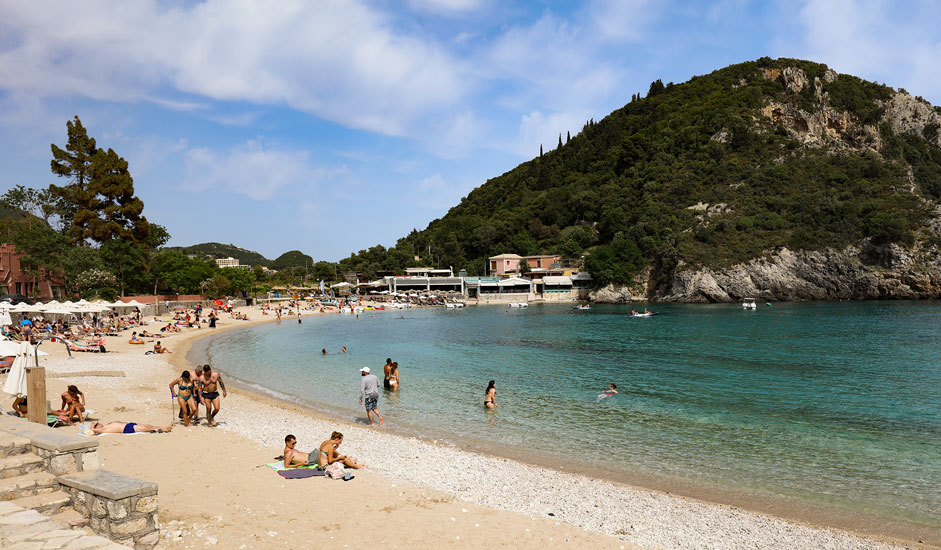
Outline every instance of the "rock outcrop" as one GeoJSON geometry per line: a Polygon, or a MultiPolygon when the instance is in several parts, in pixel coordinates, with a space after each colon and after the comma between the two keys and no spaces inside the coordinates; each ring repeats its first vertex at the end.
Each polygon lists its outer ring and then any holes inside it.
{"type": "Polygon", "coordinates": [[[914,252],[894,244],[878,246],[865,242],[858,247],[849,247],[843,250],[797,251],[782,248],[765,257],[722,269],[677,270],[668,284],[654,288],[643,285],[623,286],[610,285],[595,292],[592,296],[593,300],[606,303],[624,303],[648,300],[652,301],[697,303],[736,302],[747,296],[764,301],[851,300],[884,299],[941,299],[941,252],[934,246],[926,250],[914,252]]]}

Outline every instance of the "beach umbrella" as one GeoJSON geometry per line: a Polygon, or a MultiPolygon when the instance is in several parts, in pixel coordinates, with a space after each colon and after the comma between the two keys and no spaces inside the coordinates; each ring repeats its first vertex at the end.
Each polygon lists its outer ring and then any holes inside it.
{"type": "MultiPolygon", "coordinates": [[[[2,340],[0,343],[0,357],[16,356],[18,353],[21,346],[24,342],[9,340],[2,340]]],[[[34,350],[35,355],[46,356],[48,353],[36,350],[34,350]]]]}
{"type": "MultiPolygon", "coordinates": [[[[51,308],[44,311],[44,315],[70,315],[71,311],[68,310],[61,307],[57,307],[55,308],[51,308]]],[[[2,314],[0,314],[0,318],[2,318],[2,314]]]]}
{"type": "Polygon", "coordinates": [[[27,392],[26,367],[32,364],[31,362],[34,356],[32,346],[27,342],[22,342],[15,346],[16,350],[15,353],[6,355],[15,355],[15,358],[3,387],[3,391],[16,397],[25,397],[27,392]]]}

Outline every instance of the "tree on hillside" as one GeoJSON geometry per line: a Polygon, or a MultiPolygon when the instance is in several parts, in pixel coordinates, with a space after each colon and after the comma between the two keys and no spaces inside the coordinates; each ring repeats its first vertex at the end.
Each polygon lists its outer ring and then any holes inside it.
{"type": "Polygon", "coordinates": [[[54,174],[60,177],[67,178],[69,183],[63,186],[50,185],[48,191],[59,200],[56,214],[61,218],[63,230],[67,230],[71,227],[74,216],[78,209],[77,193],[85,187],[91,178],[92,159],[98,151],[94,138],[89,137],[79,118],[75,116],[73,121],[67,122],[68,141],[64,150],[51,143],[52,158],[51,169],[54,174]]]}

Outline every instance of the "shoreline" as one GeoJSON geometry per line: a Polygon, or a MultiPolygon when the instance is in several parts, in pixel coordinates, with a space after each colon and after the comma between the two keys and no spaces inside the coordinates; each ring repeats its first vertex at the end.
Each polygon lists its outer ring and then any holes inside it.
{"type": "MultiPolygon", "coordinates": [[[[648,476],[631,476],[618,472],[581,467],[577,463],[560,466],[558,460],[535,452],[494,445],[486,446],[460,439],[455,443],[445,443],[407,433],[397,433],[393,427],[382,432],[391,436],[476,456],[488,461],[512,461],[525,468],[540,469],[557,475],[578,477],[580,483],[603,483],[618,491],[656,494],[663,498],[685,501],[692,506],[700,506],[736,509],[745,514],[767,516],[771,519],[811,529],[824,530],[834,529],[889,544],[926,544],[941,549],[941,532],[927,525],[857,512],[840,507],[806,503],[792,497],[759,495],[704,484],[698,485],[688,481],[648,476]]],[[[240,380],[230,385],[259,403],[281,408],[322,421],[338,423],[351,428],[364,428],[356,421],[340,418],[327,411],[308,407],[287,397],[279,398],[275,391],[255,383],[240,380]]],[[[189,364],[207,362],[208,347],[212,336],[222,331],[202,334],[186,341],[185,355],[189,364]]],[[[593,529],[589,520],[575,525],[607,534],[621,535],[617,532],[593,529]]],[[[226,327],[230,329],[247,328],[259,323],[252,322],[251,325],[226,327]]],[[[454,496],[465,498],[460,492],[453,492],[454,496]]]]}

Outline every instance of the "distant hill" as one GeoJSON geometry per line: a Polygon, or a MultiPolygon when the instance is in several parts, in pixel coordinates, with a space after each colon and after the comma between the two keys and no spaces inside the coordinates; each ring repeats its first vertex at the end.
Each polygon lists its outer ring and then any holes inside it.
{"type": "Polygon", "coordinates": [[[393,248],[372,247],[340,261],[341,270],[362,272],[367,279],[379,270],[398,270],[413,265],[462,268],[480,275],[489,256],[505,253],[527,255],[557,253],[571,259],[583,255],[598,287],[607,287],[603,300],[731,301],[746,296],[768,299],[941,298],[941,110],[918,96],[831,70],[823,64],[793,59],[760,59],[727,67],[680,84],[653,82],[645,96],[636,93],[626,105],[598,121],[590,120],[576,136],[562,135],[536,157],[477,187],[442,217],[400,239],[393,248]]]}
{"type": "Polygon", "coordinates": [[[290,267],[312,267],[314,263],[313,258],[310,256],[305,254],[298,250],[293,250],[284,253],[269,264],[269,267],[273,269],[280,270],[290,267]]]}
{"type": "Polygon", "coordinates": [[[257,252],[241,248],[231,244],[224,244],[212,242],[183,247],[165,247],[171,250],[180,250],[187,254],[193,254],[210,257],[214,259],[231,257],[239,260],[242,265],[249,265],[253,266],[258,265],[266,266],[271,264],[271,260],[266,259],[264,256],[257,252]]]}

